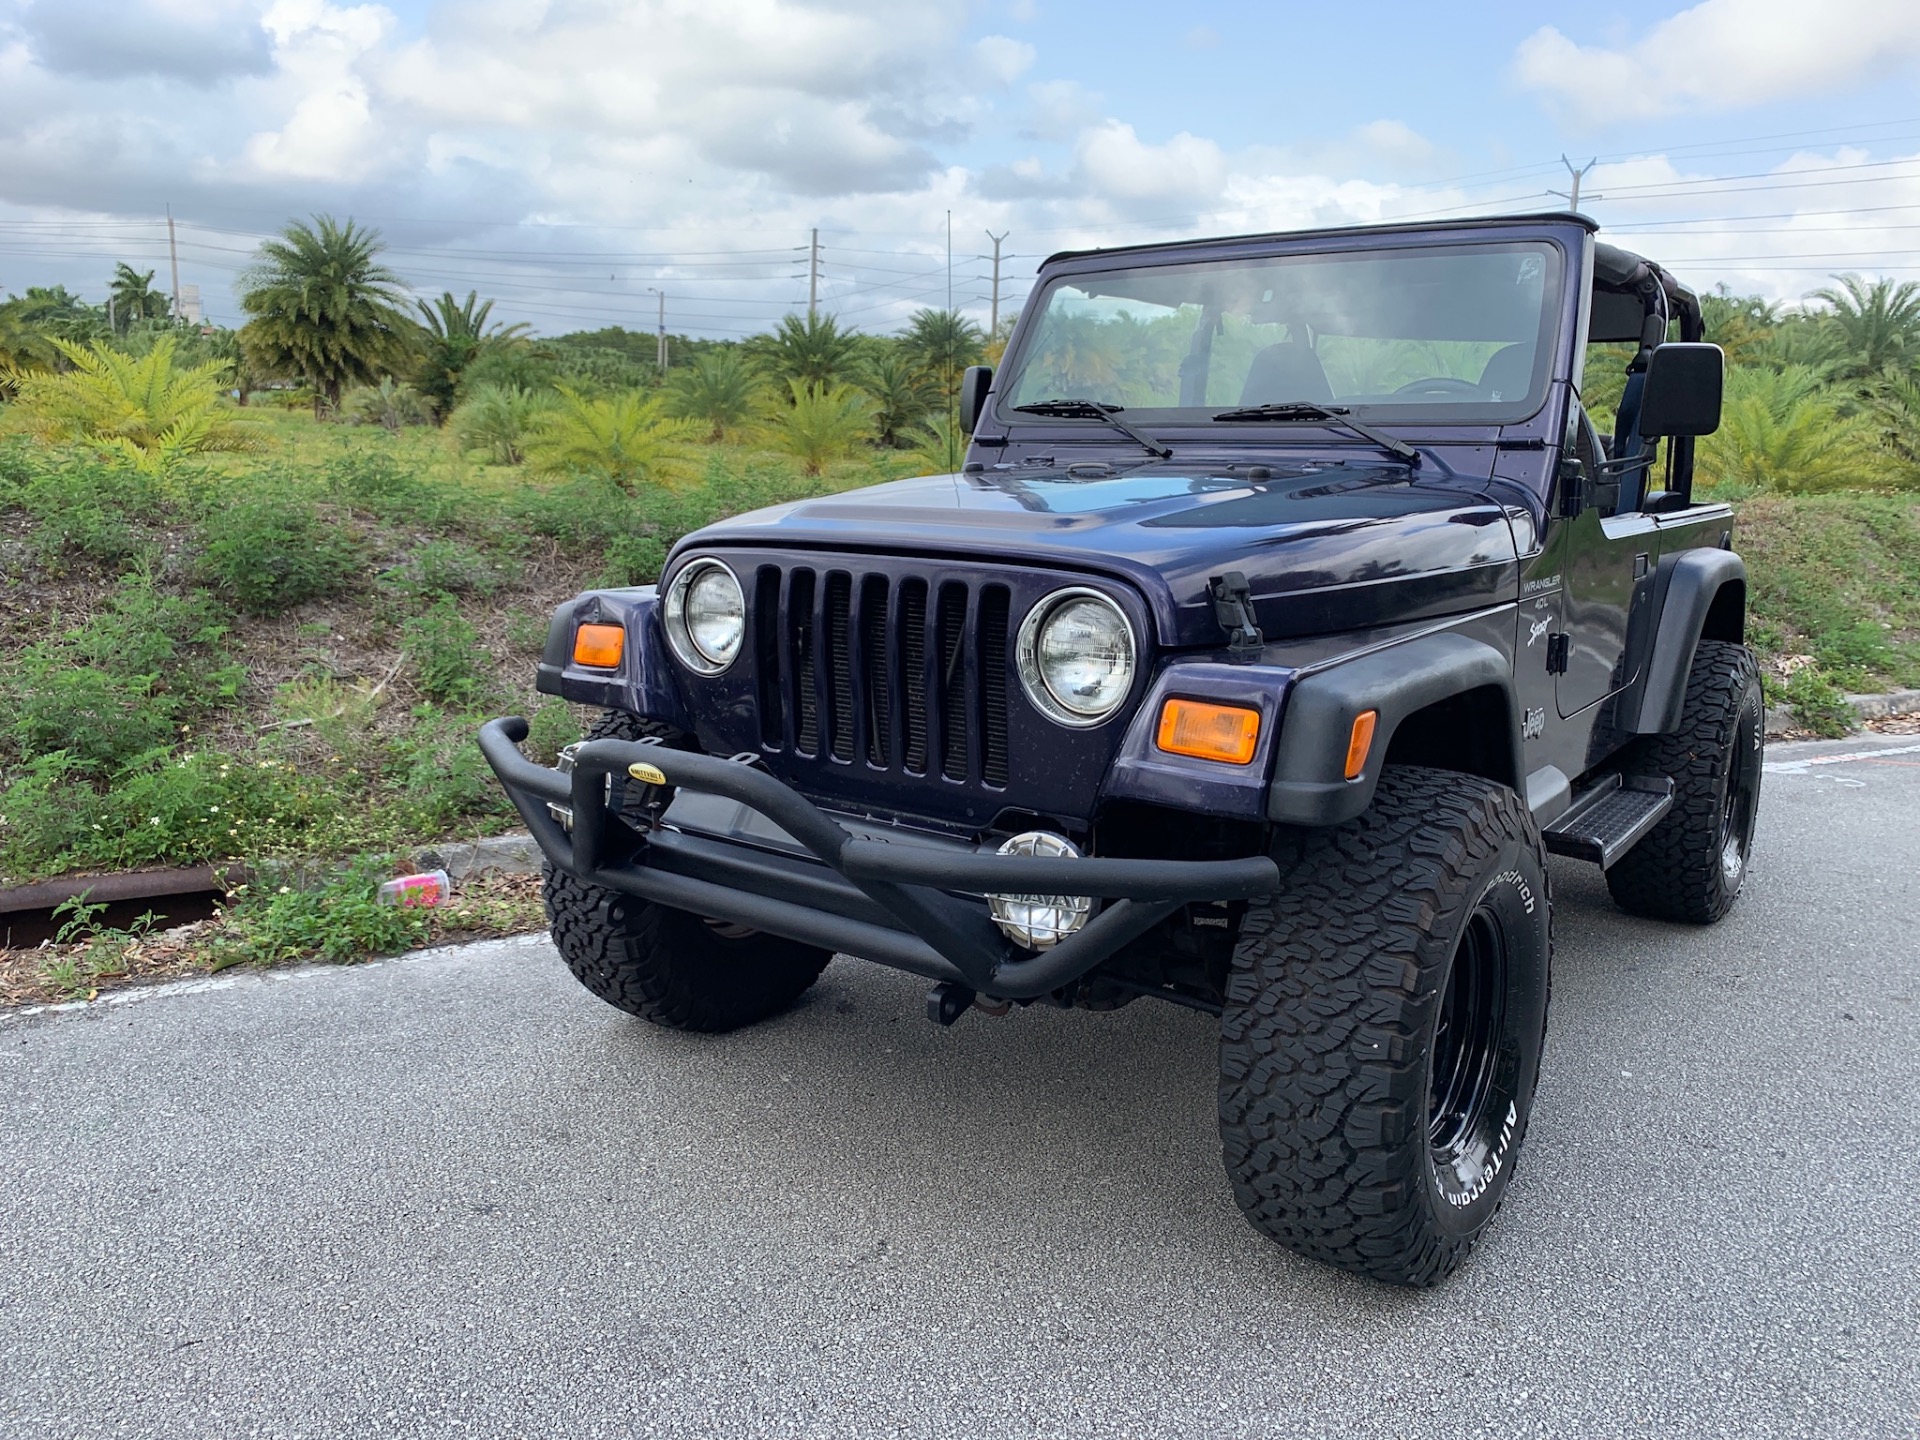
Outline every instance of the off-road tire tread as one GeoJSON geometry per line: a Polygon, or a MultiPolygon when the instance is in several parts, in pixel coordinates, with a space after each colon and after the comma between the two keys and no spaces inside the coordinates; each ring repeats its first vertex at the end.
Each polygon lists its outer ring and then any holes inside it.
{"type": "MultiPolygon", "coordinates": [[[[568,873],[543,865],[542,894],[552,939],[571,972],[590,993],[618,1008],[667,1028],[705,1032],[730,1031],[785,1011],[815,982],[832,956],[827,951],[763,933],[733,940],[719,935],[698,917],[580,881],[568,873]]],[[[621,712],[608,712],[590,728],[587,738],[637,739],[658,735],[671,744],[685,744],[687,738],[669,727],[621,712]]]]}
{"type": "Polygon", "coordinates": [[[1720,847],[1725,796],[1741,705],[1750,686],[1757,683],[1758,665],[1750,650],[1739,644],[1703,639],[1697,643],[1677,732],[1637,740],[1616,764],[1625,773],[1671,776],[1675,785],[1674,803],[1658,824],[1605,873],[1609,890],[1618,907],[1638,916],[1679,923],[1710,924],[1724,917],[1737,895],[1727,893],[1721,877],[1720,847]]]}
{"type": "MultiPolygon", "coordinates": [[[[1431,1224],[1426,1199],[1426,1059],[1423,1038],[1438,1006],[1450,948],[1439,938],[1455,934],[1493,856],[1511,840],[1542,856],[1540,835],[1531,814],[1512,789],[1472,775],[1398,765],[1384,769],[1372,807],[1357,820],[1333,829],[1286,832],[1271,851],[1283,876],[1274,900],[1250,907],[1241,930],[1222,1019],[1219,1109],[1224,1157],[1240,1208],[1255,1226],[1296,1253],[1360,1274],[1413,1287],[1435,1284],[1463,1262],[1485,1225],[1465,1237],[1445,1234],[1431,1224]]],[[[1527,1081],[1511,1153],[1521,1151],[1538,1065],[1527,1081]]],[[[1541,863],[1549,978],[1552,946],[1550,881],[1541,863]]],[[[1497,1210],[1512,1172],[1509,1164],[1488,1217],[1497,1210]]]]}

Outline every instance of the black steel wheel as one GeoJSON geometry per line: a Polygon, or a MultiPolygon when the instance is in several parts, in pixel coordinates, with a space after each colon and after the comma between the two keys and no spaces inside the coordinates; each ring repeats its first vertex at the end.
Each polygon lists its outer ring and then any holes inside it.
{"type": "Polygon", "coordinates": [[[1551,899],[1540,836],[1526,807],[1510,789],[1476,777],[1415,767],[1387,767],[1368,813],[1333,830],[1287,832],[1274,845],[1282,889],[1245,916],[1222,1015],[1220,1113],[1224,1160],[1241,1209],[1259,1230],[1301,1254],[1377,1279],[1412,1285],[1433,1285],[1462,1263],[1503,1201],[1525,1133],[1538,1074],[1551,978],[1551,899]]]}

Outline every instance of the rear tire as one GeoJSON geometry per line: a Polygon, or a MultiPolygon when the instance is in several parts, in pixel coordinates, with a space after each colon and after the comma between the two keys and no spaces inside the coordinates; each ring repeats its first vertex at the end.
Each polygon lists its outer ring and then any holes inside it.
{"type": "MultiPolygon", "coordinates": [[[[831,958],[830,952],[769,934],[716,924],[697,916],[584,882],[549,865],[543,867],[542,894],[553,940],[567,966],[586,989],[611,1005],[667,1028],[714,1033],[736,1029],[785,1011],[814,983],[831,958]]],[[[692,748],[691,738],[663,725],[619,712],[608,712],[588,731],[588,739],[660,737],[677,748],[692,748]]]]}
{"type": "Polygon", "coordinates": [[[1243,923],[1223,1010],[1219,1112],[1225,1163],[1240,1207],[1257,1229],[1302,1255],[1380,1280],[1416,1286],[1434,1285],[1462,1262],[1503,1201],[1529,1120],[1545,1029],[1552,941],[1550,892],[1538,830],[1522,801],[1507,787],[1456,772],[1395,766],[1383,771],[1372,807],[1359,819],[1331,830],[1290,832],[1273,847],[1283,880],[1272,902],[1251,907],[1243,923]]]}
{"type": "Polygon", "coordinates": [[[1672,776],[1675,786],[1674,804],[1656,826],[1605,873],[1614,903],[1630,913],[1668,921],[1701,924],[1715,923],[1729,912],[1744,883],[1757,815],[1764,749],[1764,705],[1757,663],[1744,645],[1701,639],[1692,665],[1678,731],[1638,740],[1618,764],[1625,773],[1672,776]]]}

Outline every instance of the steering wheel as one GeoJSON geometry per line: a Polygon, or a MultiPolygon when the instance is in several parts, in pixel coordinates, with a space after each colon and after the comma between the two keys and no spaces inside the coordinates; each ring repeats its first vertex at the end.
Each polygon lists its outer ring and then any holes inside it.
{"type": "Polygon", "coordinates": [[[1434,376],[1414,380],[1397,388],[1393,393],[1397,395],[1421,393],[1480,393],[1480,386],[1474,382],[1452,377],[1434,376]]]}

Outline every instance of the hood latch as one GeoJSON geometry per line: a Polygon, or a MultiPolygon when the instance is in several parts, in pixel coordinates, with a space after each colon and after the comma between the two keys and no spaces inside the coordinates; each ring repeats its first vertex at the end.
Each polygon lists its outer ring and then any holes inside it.
{"type": "Polygon", "coordinates": [[[1217,621],[1227,635],[1229,652],[1235,654],[1260,651],[1264,646],[1264,635],[1258,625],[1249,584],[1243,572],[1235,570],[1209,579],[1209,592],[1213,602],[1217,621]]]}

